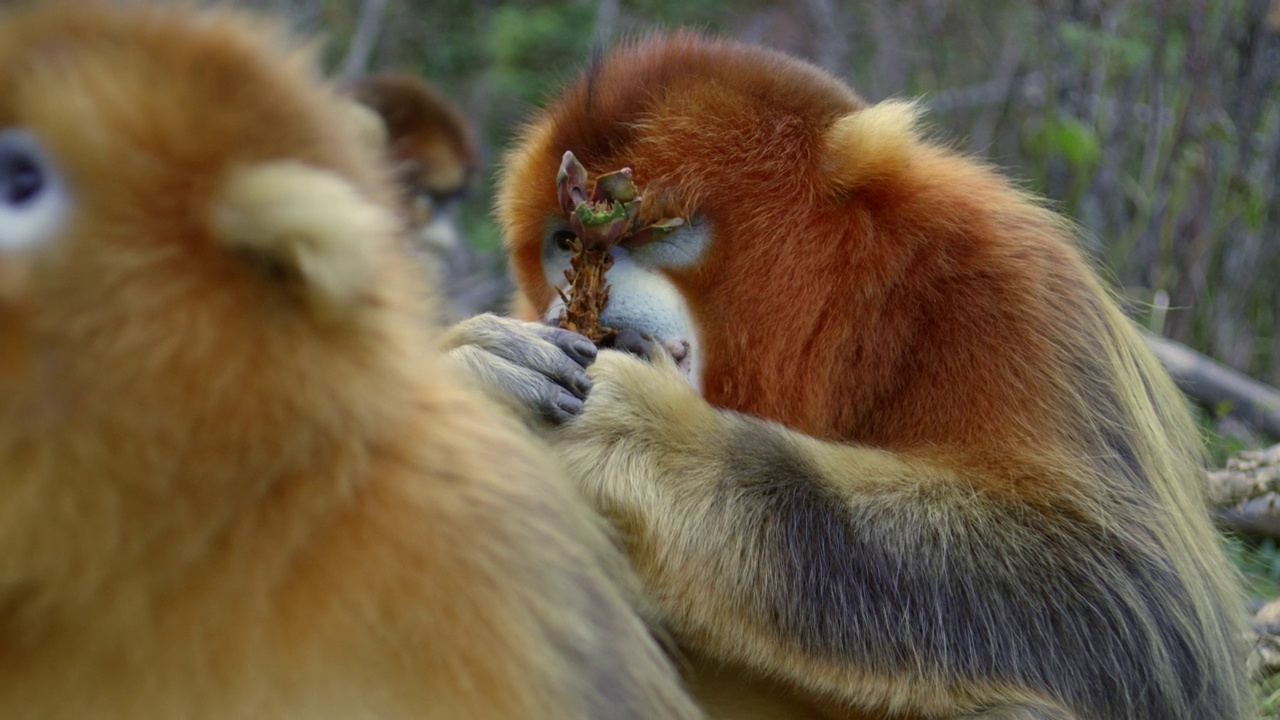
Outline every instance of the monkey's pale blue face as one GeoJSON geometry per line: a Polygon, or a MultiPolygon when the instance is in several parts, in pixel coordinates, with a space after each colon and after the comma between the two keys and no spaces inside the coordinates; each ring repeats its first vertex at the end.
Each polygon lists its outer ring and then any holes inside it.
{"type": "Polygon", "coordinates": [[[51,159],[34,134],[21,128],[0,128],[0,258],[9,253],[36,246],[50,239],[60,231],[70,213],[70,197],[51,159]]]}
{"type": "MultiPolygon", "coordinates": [[[[697,264],[705,254],[712,238],[710,223],[701,219],[696,220],[643,245],[632,247],[618,246],[613,249],[614,263],[607,276],[610,288],[609,301],[600,319],[603,325],[619,329],[629,328],[653,337],[667,348],[695,387],[701,389],[701,369],[698,332],[692,314],[680,291],[662,271],[687,269],[697,264]]],[[[543,245],[543,270],[549,286],[566,291],[568,284],[565,275],[572,254],[568,244],[567,226],[561,221],[550,226],[543,245]]],[[[564,305],[558,297],[548,310],[545,319],[551,321],[559,317],[564,305]]]]}

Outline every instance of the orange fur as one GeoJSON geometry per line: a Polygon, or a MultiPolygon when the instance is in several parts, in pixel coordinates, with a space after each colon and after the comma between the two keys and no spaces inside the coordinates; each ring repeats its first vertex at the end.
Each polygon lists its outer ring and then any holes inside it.
{"type": "Polygon", "coordinates": [[[428,292],[403,256],[391,185],[361,139],[338,93],[320,81],[313,59],[266,21],[228,12],[68,3],[0,14],[0,130],[28,131],[69,191],[66,223],[33,247],[0,247],[0,718],[405,718],[694,717],[672,669],[629,603],[626,576],[603,530],[559,479],[540,445],[471,388],[435,350],[428,292]]]}
{"type": "Polygon", "coordinates": [[[642,221],[679,215],[704,224],[713,240],[694,265],[659,269],[684,294],[701,346],[701,399],[661,362],[653,369],[605,351],[591,373],[596,384],[581,416],[549,435],[592,499],[627,531],[632,556],[678,638],[709,666],[744,668],[746,682],[785,680],[841,718],[879,710],[938,717],[1015,707],[1030,717],[1235,718],[1247,713],[1239,652],[1239,591],[1207,516],[1196,432],[1180,396],[1082,257],[1068,224],[986,165],[919,137],[910,105],[867,103],[817,68],[759,48],[681,34],[628,43],[587,71],[526,128],[505,167],[498,207],[525,311],[543,317],[555,297],[542,266],[557,210],[553,179],[564,151],[570,151],[594,174],[629,166],[644,194],[642,221]]]}
{"type": "Polygon", "coordinates": [[[706,346],[705,395],[712,404],[778,420],[815,437],[903,448],[925,445],[1005,467],[1023,460],[1013,448],[1038,456],[1041,440],[1064,427],[1052,378],[1006,348],[1050,354],[1055,334],[1072,332],[1070,317],[1056,317],[1054,306],[1096,292],[1096,285],[1062,222],[987,168],[943,149],[911,140],[909,105],[868,106],[826,74],[775,54],[677,37],[667,42],[638,43],[590,78],[590,102],[586,83],[577,83],[528,131],[520,152],[509,159],[499,211],[511,249],[521,300],[541,313],[554,298],[541,270],[540,241],[554,197],[554,166],[564,149],[571,149],[595,171],[632,166],[650,218],[695,212],[712,220],[720,240],[697,268],[669,273],[691,304],[706,346]],[[950,357],[917,361],[903,353],[922,334],[950,357]],[[1009,279],[994,283],[1001,296],[977,296],[963,285],[969,274],[1009,279]],[[813,310],[837,307],[849,323],[813,310]],[[653,99],[636,88],[663,87],[653,99]],[[974,412],[992,406],[1014,415],[974,412]],[[879,113],[868,128],[862,114],[879,113]]]}

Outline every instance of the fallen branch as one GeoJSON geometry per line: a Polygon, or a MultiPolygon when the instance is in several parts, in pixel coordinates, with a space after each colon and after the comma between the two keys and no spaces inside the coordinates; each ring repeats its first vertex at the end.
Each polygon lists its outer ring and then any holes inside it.
{"type": "MultiPolygon", "coordinates": [[[[1144,334],[1149,346],[1181,389],[1196,402],[1216,410],[1228,405],[1231,414],[1275,437],[1280,437],[1280,391],[1250,378],[1178,343],[1155,335],[1144,334]]],[[[1248,451],[1229,459],[1226,469],[1208,472],[1209,489],[1219,525],[1236,533],[1280,538],[1280,444],[1268,450],[1248,451]]]]}
{"type": "Polygon", "coordinates": [[[1171,340],[1149,334],[1145,336],[1149,346],[1183,391],[1199,403],[1211,408],[1229,407],[1230,413],[1273,437],[1280,438],[1280,391],[1245,375],[1171,340]]]}
{"type": "Polygon", "coordinates": [[[1277,510],[1280,506],[1280,498],[1272,494],[1252,500],[1239,506],[1216,509],[1215,520],[1219,527],[1236,535],[1280,539],[1280,514],[1277,510]]]}

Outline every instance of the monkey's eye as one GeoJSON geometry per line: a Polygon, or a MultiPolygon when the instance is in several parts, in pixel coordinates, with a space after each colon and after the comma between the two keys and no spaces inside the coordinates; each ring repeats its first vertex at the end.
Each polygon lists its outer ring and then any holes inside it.
{"type": "Polygon", "coordinates": [[[58,230],[68,210],[68,200],[60,179],[47,160],[34,136],[28,132],[16,129],[0,130],[0,250],[24,248],[44,240],[58,230]]]}
{"type": "Polygon", "coordinates": [[[556,249],[562,252],[571,252],[573,248],[573,244],[576,240],[575,234],[567,230],[556,231],[552,236],[552,241],[556,249]]]}

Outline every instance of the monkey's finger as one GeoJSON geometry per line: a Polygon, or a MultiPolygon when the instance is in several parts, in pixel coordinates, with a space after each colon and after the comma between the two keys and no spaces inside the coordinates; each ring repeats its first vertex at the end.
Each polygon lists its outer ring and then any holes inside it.
{"type": "Polygon", "coordinates": [[[610,347],[614,349],[629,353],[643,360],[648,361],[652,358],[657,345],[650,336],[630,328],[621,328],[617,333],[610,347]]]}
{"type": "Polygon", "coordinates": [[[555,320],[549,320],[544,323],[534,324],[534,331],[545,340],[557,346],[567,355],[584,368],[590,365],[596,359],[598,350],[593,342],[583,335],[566,329],[560,328],[555,320]]]}
{"type": "Polygon", "coordinates": [[[549,340],[583,368],[587,367],[596,359],[598,351],[595,345],[586,337],[578,333],[560,328],[554,328],[554,333],[549,340]]]}
{"type": "Polygon", "coordinates": [[[481,315],[466,321],[460,344],[476,346],[515,364],[540,373],[580,398],[585,398],[593,384],[584,369],[595,359],[596,348],[584,336],[539,324],[490,315],[481,315]]]}
{"type": "Polygon", "coordinates": [[[584,366],[572,358],[559,346],[538,338],[515,336],[508,336],[501,341],[489,346],[489,350],[495,355],[518,366],[537,372],[553,382],[568,390],[580,398],[585,398],[592,388],[592,382],[585,370],[584,366]]]}
{"type": "Polygon", "coordinates": [[[555,423],[562,423],[581,413],[584,405],[583,400],[542,374],[495,355],[478,346],[468,345],[450,351],[450,357],[467,368],[471,375],[483,383],[508,395],[533,412],[555,423]]]}

